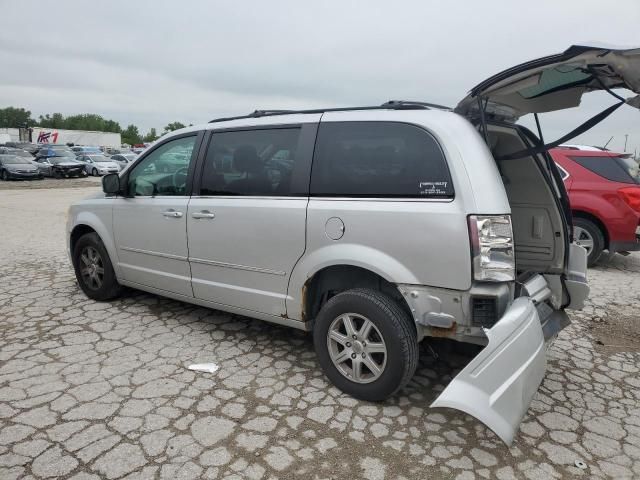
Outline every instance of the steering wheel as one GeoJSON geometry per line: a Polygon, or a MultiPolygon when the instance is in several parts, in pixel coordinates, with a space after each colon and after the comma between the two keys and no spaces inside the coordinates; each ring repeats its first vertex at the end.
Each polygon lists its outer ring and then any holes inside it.
{"type": "Polygon", "coordinates": [[[172,176],[173,185],[176,191],[177,192],[186,188],[186,182],[188,175],[188,167],[182,167],[175,171],[172,176]]]}

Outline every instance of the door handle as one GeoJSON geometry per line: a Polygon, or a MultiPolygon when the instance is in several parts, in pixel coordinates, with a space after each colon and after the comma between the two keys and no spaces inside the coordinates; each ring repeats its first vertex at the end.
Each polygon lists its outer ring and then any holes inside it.
{"type": "Polygon", "coordinates": [[[192,218],[197,219],[211,219],[215,218],[215,214],[207,210],[203,210],[201,211],[192,213],[192,218]]]}
{"type": "Polygon", "coordinates": [[[179,211],[176,211],[172,209],[168,209],[170,210],[163,211],[162,214],[163,216],[173,218],[181,218],[183,215],[183,213],[179,211]]]}
{"type": "Polygon", "coordinates": [[[205,218],[209,220],[213,219],[211,218],[216,218],[216,214],[212,213],[208,210],[203,210],[199,212],[194,212],[190,215],[197,220],[201,218],[205,218]]]}

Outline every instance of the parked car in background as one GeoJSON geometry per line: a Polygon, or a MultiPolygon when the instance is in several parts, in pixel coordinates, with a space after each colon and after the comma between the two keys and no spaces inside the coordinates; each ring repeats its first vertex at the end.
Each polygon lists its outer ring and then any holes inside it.
{"type": "Polygon", "coordinates": [[[99,176],[111,173],[118,173],[120,170],[120,166],[117,162],[102,154],[95,154],[85,155],[87,154],[76,157],[78,161],[83,163],[85,168],[85,172],[94,176],[99,176]]]}
{"type": "Polygon", "coordinates": [[[573,217],[574,235],[575,242],[587,249],[589,266],[594,265],[605,249],[612,253],[640,250],[640,177],[638,165],[628,154],[616,153],[594,147],[587,147],[568,145],[553,149],[550,152],[560,170],[569,195],[573,217]]]}
{"type": "Polygon", "coordinates": [[[43,178],[43,174],[39,170],[29,159],[11,154],[3,154],[0,150],[0,177],[2,180],[19,179],[30,179],[43,178]]]}
{"type": "Polygon", "coordinates": [[[124,154],[133,153],[130,148],[120,147],[106,147],[103,152],[107,155],[124,154]]]}
{"type": "Polygon", "coordinates": [[[78,177],[87,176],[84,164],[75,160],[75,156],[71,153],[71,157],[67,155],[63,156],[37,157],[33,162],[44,176],[48,176],[56,178],[69,177],[78,177]]]}
{"type": "Polygon", "coordinates": [[[118,163],[122,171],[128,164],[136,159],[138,155],[131,153],[125,153],[121,154],[115,154],[110,157],[111,160],[118,163]]]}
{"type": "Polygon", "coordinates": [[[75,159],[76,155],[71,149],[71,148],[65,145],[51,144],[41,145],[41,148],[37,151],[35,155],[36,159],[42,158],[61,157],[67,157],[71,159],[75,159]]]}
{"type": "Polygon", "coordinates": [[[102,154],[102,152],[99,147],[95,146],[74,146],[70,149],[78,156],[85,154],[102,154]]]}
{"type": "Polygon", "coordinates": [[[11,147],[0,147],[0,154],[7,155],[13,155],[25,158],[32,160],[35,156],[25,150],[11,147]]]}
{"type": "Polygon", "coordinates": [[[37,144],[26,142],[15,142],[11,141],[13,142],[6,142],[4,146],[9,147],[25,150],[30,153],[34,155],[39,150],[40,146],[37,144]]]}

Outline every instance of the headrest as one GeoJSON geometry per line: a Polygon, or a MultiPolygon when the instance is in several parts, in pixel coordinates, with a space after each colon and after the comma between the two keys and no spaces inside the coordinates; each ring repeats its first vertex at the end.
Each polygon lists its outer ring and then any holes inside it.
{"type": "Polygon", "coordinates": [[[235,169],[240,172],[258,173],[261,169],[261,163],[254,146],[250,145],[242,145],[237,148],[234,153],[233,164],[235,169]]]}

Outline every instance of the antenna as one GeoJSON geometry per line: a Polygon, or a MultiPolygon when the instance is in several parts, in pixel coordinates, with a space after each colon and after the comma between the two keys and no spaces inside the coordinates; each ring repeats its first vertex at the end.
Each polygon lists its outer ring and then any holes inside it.
{"type": "Polygon", "coordinates": [[[609,140],[607,141],[603,147],[604,150],[605,148],[605,151],[608,144],[609,144],[614,137],[615,136],[611,136],[609,140]]]}

